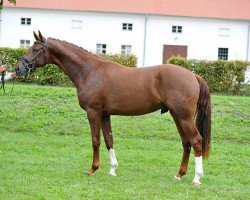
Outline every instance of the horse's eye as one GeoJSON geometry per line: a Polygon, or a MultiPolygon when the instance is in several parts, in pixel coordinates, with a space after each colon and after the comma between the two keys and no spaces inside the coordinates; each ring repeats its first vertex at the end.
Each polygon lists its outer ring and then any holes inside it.
{"type": "Polygon", "coordinates": [[[38,52],[38,49],[33,49],[33,52],[36,53],[38,52]]]}

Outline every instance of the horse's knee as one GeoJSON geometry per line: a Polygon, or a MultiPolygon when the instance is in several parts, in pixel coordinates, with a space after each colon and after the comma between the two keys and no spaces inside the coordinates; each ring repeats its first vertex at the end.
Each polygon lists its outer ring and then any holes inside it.
{"type": "Polygon", "coordinates": [[[94,150],[98,150],[100,146],[100,138],[94,137],[92,139],[92,146],[94,150]]]}

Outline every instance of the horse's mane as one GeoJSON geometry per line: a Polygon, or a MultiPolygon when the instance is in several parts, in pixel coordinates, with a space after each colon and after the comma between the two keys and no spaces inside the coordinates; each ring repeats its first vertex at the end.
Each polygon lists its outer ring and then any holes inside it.
{"type": "Polygon", "coordinates": [[[91,52],[81,47],[80,47],[77,45],[64,40],[54,39],[56,38],[49,38],[56,41],[61,42],[69,46],[73,47],[82,51],[88,54],[96,57],[103,60],[108,60],[91,52]]]}

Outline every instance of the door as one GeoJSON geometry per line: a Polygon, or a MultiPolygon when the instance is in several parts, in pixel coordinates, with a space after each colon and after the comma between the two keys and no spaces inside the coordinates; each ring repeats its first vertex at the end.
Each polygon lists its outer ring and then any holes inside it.
{"type": "Polygon", "coordinates": [[[163,64],[165,64],[168,59],[173,56],[180,56],[186,58],[187,58],[187,46],[175,45],[164,45],[163,48],[163,64]]]}

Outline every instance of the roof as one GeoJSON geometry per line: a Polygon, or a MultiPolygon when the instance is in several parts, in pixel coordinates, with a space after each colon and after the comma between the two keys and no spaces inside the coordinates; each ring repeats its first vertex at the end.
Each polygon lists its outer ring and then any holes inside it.
{"type": "MultiPolygon", "coordinates": [[[[250,20],[250,0],[69,0],[17,0],[16,7],[23,8],[35,8],[46,9],[69,10],[85,11],[104,12],[131,13],[143,14],[164,15],[178,16],[195,17],[214,18],[231,19],[250,20]]],[[[9,3],[7,0],[4,0],[4,7],[14,7],[14,5],[9,3]]]]}

